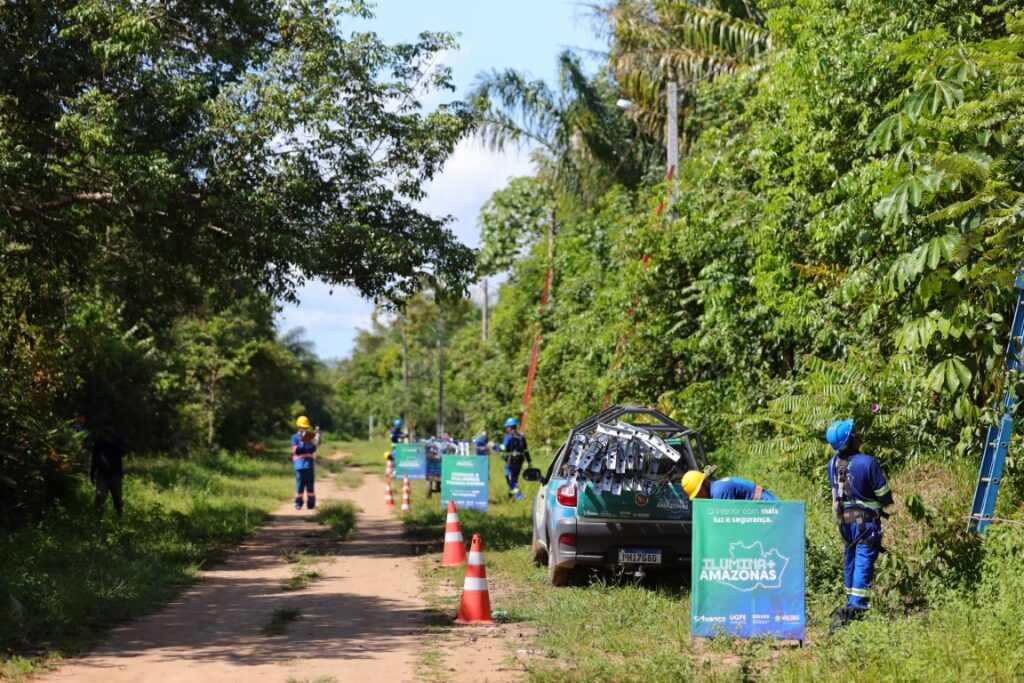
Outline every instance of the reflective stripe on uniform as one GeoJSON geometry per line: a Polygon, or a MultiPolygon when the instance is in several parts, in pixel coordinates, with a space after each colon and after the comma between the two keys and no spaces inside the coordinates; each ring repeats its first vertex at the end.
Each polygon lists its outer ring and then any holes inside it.
{"type": "Polygon", "coordinates": [[[887,484],[881,488],[874,491],[875,497],[881,497],[891,492],[891,487],[887,484]]]}
{"type": "Polygon", "coordinates": [[[847,589],[848,595],[852,595],[858,597],[870,597],[871,592],[871,588],[851,588],[853,587],[847,589]]]}
{"type": "Polygon", "coordinates": [[[466,577],[464,581],[464,590],[471,591],[488,591],[487,578],[480,578],[466,577]]]}
{"type": "Polygon", "coordinates": [[[862,507],[873,511],[877,511],[881,510],[881,504],[874,501],[868,501],[857,499],[852,501],[844,501],[842,505],[842,509],[849,509],[855,507],[862,507]]]}

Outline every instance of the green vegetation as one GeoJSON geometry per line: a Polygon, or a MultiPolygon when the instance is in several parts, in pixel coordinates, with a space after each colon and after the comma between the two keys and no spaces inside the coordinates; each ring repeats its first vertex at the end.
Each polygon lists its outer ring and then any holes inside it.
{"type": "Polygon", "coordinates": [[[317,570],[300,567],[296,569],[291,577],[286,581],[281,584],[281,589],[285,591],[296,591],[304,589],[313,583],[323,578],[323,574],[317,570]]]}
{"type": "Polygon", "coordinates": [[[354,530],[357,510],[354,504],[349,501],[333,501],[322,504],[317,507],[316,521],[329,527],[331,536],[339,540],[348,540],[354,530]]]}
{"type": "Polygon", "coordinates": [[[287,625],[301,616],[301,610],[289,607],[275,609],[268,620],[261,629],[261,634],[265,636],[275,636],[284,634],[287,628],[287,625]]]}
{"type": "Polygon", "coordinates": [[[236,543],[268,518],[268,513],[288,499],[291,491],[290,463],[283,454],[285,446],[279,443],[279,449],[260,455],[220,452],[183,459],[156,456],[128,461],[125,482],[125,513],[121,519],[114,516],[109,506],[101,521],[93,514],[91,489],[79,485],[69,497],[50,508],[39,521],[0,537],[0,552],[5,559],[0,581],[0,595],[14,608],[0,612],[0,641],[17,653],[25,650],[36,653],[24,661],[17,656],[5,662],[1,670],[6,676],[31,667],[43,642],[51,655],[79,652],[94,643],[108,627],[143,614],[182,591],[198,570],[221,557],[224,547],[236,543]]]}
{"type": "Polygon", "coordinates": [[[115,421],[137,454],[246,446],[289,424],[304,410],[323,428],[345,430],[332,410],[324,369],[298,333],[279,335],[272,324],[277,300],[294,300],[298,286],[311,277],[393,302],[424,286],[463,292],[474,255],[435,217],[415,208],[424,191],[472,120],[470,109],[458,101],[423,112],[418,99],[451,88],[449,71],[434,58],[455,45],[451,34],[422,32],[410,43],[389,46],[371,32],[353,33],[344,27],[372,17],[367,4],[314,0],[296,5],[257,0],[231,10],[205,1],[150,5],[124,2],[44,0],[0,7],[0,345],[0,528],[11,529],[42,514],[51,500],[72,496],[86,455],[68,426],[75,411],[83,411],[94,429],[107,417],[115,421]]]}

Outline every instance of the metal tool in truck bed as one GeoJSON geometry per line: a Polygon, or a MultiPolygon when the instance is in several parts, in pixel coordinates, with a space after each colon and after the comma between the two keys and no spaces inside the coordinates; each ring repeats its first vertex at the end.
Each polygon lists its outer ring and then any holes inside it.
{"type": "Polygon", "coordinates": [[[567,583],[574,569],[587,566],[621,566],[633,570],[687,566],[690,558],[691,503],[679,484],[680,475],[688,469],[702,469],[707,463],[698,433],[654,409],[632,405],[615,405],[574,426],[545,475],[535,468],[524,471],[524,479],[543,483],[533,506],[533,546],[535,561],[548,563],[549,579],[555,586],[567,583]]]}

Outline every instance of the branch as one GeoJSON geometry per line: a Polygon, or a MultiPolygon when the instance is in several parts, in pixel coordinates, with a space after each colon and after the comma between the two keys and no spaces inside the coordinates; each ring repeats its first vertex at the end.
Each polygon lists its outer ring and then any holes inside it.
{"type": "Polygon", "coordinates": [[[75,204],[105,204],[113,199],[113,194],[108,192],[85,192],[35,206],[27,207],[16,205],[12,205],[5,207],[8,212],[12,214],[35,213],[44,213],[51,210],[58,209],[62,209],[75,204]]]}

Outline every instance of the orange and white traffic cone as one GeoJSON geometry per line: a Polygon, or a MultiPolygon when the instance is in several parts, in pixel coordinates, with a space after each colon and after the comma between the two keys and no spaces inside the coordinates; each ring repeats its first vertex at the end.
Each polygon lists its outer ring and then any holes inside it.
{"type": "Polygon", "coordinates": [[[442,566],[455,566],[460,565],[466,561],[466,552],[459,519],[454,501],[449,501],[446,520],[442,562],[442,566]]]}
{"type": "Polygon", "coordinates": [[[403,478],[403,496],[401,510],[403,512],[407,512],[411,510],[410,499],[411,490],[408,475],[406,474],[403,478]]]}
{"type": "Polygon", "coordinates": [[[481,534],[473,534],[462,596],[457,618],[455,624],[493,624],[482,547],[481,534]]]}
{"type": "Polygon", "coordinates": [[[394,504],[390,480],[385,483],[385,492],[384,503],[387,508],[395,508],[394,504]]]}

